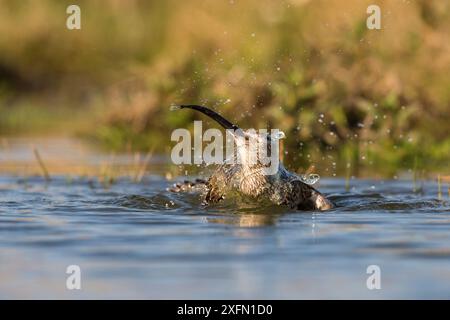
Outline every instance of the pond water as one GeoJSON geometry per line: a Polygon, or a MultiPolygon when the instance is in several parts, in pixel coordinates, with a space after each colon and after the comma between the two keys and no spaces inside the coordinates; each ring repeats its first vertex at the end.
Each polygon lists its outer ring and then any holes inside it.
{"type": "Polygon", "coordinates": [[[346,192],[344,180],[322,178],[317,188],[329,196],[339,207],[327,213],[293,211],[285,208],[262,206],[243,199],[229,199],[220,204],[209,207],[201,206],[198,193],[170,193],[165,190],[174,182],[167,181],[163,173],[150,172],[138,184],[127,178],[120,178],[107,188],[95,180],[79,177],[69,179],[64,175],[53,175],[50,183],[38,176],[24,176],[3,172],[0,176],[0,298],[59,298],[68,299],[91,298],[236,299],[360,298],[450,298],[450,203],[446,193],[438,200],[436,182],[424,182],[422,193],[412,193],[412,181],[388,180],[351,180],[351,191],[346,192]],[[81,290],[67,290],[66,285],[66,267],[77,264],[81,269],[81,290]],[[381,273],[381,290],[367,289],[367,268],[371,265],[379,266],[381,273]]]}

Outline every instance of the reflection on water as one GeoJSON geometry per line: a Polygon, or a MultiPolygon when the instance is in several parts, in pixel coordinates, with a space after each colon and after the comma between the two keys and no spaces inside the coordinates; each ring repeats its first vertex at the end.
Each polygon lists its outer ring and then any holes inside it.
{"type": "Polygon", "coordinates": [[[412,195],[410,182],[386,181],[373,190],[371,181],[355,181],[352,193],[345,193],[344,181],[323,179],[320,187],[339,207],[327,213],[298,212],[283,208],[256,204],[237,198],[209,207],[202,206],[196,193],[169,193],[164,190],[171,183],[157,175],[146,177],[139,185],[123,178],[106,190],[99,182],[90,183],[85,179],[74,179],[70,183],[63,177],[56,177],[48,184],[41,178],[28,178],[26,185],[13,176],[2,175],[0,181],[0,297],[75,298],[292,298],[386,298],[450,297],[450,207],[448,202],[436,200],[436,185],[427,182],[425,195],[412,195]],[[65,290],[65,268],[73,263],[79,265],[83,273],[83,289],[76,292],[65,290]],[[371,263],[381,266],[383,283],[381,291],[370,291],[365,287],[366,269],[371,263]]]}
{"type": "Polygon", "coordinates": [[[265,215],[259,214],[241,214],[234,216],[230,217],[214,218],[206,218],[206,221],[213,223],[232,224],[241,227],[255,227],[266,226],[275,224],[276,220],[276,216],[269,214],[265,215]]]}
{"type": "Polygon", "coordinates": [[[438,201],[436,183],[425,182],[422,194],[413,194],[411,181],[382,181],[354,180],[351,192],[345,192],[345,182],[340,179],[321,179],[320,187],[338,206],[330,212],[300,212],[233,197],[213,206],[203,206],[197,193],[170,193],[164,190],[174,182],[167,181],[162,173],[153,172],[138,183],[129,178],[120,178],[107,188],[95,179],[55,176],[48,184],[41,177],[0,174],[0,298],[450,298],[450,206],[448,197],[438,201]],[[82,272],[82,291],[70,291],[65,288],[67,265],[80,265],[82,272]],[[367,267],[373,264],[381,266],[382,290],[366,289],[367,267]]]}

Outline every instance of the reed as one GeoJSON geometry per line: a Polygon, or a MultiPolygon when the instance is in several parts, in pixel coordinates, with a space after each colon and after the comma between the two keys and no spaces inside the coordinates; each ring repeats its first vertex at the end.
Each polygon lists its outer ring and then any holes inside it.
{"type": "Polygon", "coordinates": [[[117,168],[114,167],[114,163],[115,155],[113,152],[110,157],[109,161],[105,161],[101,163],[100,168],[100,172],[98,178],[99,181],[105,189],[109,188],[116,180],[118,172],[117,168]]]}
{"type": "Polygon", "coordinates": [[[418,163],[417,154],[414,158],[413,176],[413,193],[417,193],[417,171],[418,163]]]}
{"type": "Polygon", "coordinates": [[[441,200],[442,200],[442,187],[441,176],[439,173],[437,178],[438,188],[438,199],[441,200]]]}
{"type": "Polygon", "coordinates": [[[349,192],[350,190],[350,181],[352,169],[351,167],[352,159],[351,153],[349,149],[348,148],[346,154],[347,162],[346,160],[345,177],[345,188],[346,192],[349,192]]]}
{"type": "Polygon", "coordinates": [[[42,172],[44,177],[47,182],[51,181],[51,179],[49,173],[45,164],[37,148],[35,147],[33,147],[33,152],[36,159],[42,172]]]}
{"type": "Polygon", "coordinates": [[[154,148],[152,148],[152,149],[148,151],[144,159],[137,167],[136,173],[133,180],[137,183],[140,183],[142,180],[148,167],[151,157],[152,157],[154,148]]]}
{"type": "Polygon", "coordinates": [[[133,181],[134,183],[137,179],[138,173],[140,169],[141,157],[140,153],[136,151],[133,155],[132,167],[130,171],[128,173],[129,179],[133,181]]]}
{"type": "Polygon", "coordinates": [[[448,189],[447,187],[448,195],[450,198],[450,175],[445,175],[447,176],[441,176],[442,183],[443,182],[444,182],[448,184],[449,184],[448,189]]]}

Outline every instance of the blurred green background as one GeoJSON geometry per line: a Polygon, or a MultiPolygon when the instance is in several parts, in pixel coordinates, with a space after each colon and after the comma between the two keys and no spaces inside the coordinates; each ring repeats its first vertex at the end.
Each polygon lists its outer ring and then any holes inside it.
{"type": "Polygon", "coordinates": [[[168,153],[171,147],[170,136],[173,129],[180,127],[192,128],[192,120],[205,118],[196,113],[187,111],[169,112],[170,104],[192,103],[210,106],[243,127],[279,128],[286,133],[284,160],[291,169],[302,171],[314,164],[324,176],[345,173],[349,165],[354,175],[391,175],[401,170],[448,171],[450,148],[450,1],[444,1],[304,0],[152,1],[124,0],[98,1],[0,0],[0,133],[2,137],[30,135],[74,135],[96,142],[104,148],[119,151],[147,150],[155,148],[156,152],[168,153]],[[381,30],[366,29],[367,6],[374,3],[381,7],[381,30]],[[68,30],[66,9],[72,3],[81,7],[81,30],[68,30]]]}

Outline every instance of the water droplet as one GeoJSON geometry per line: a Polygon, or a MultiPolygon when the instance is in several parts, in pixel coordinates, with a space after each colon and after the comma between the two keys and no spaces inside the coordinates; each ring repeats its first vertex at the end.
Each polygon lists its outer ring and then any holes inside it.
{"type": "Polygon", "coordinates": [[[310,185],[312,185],[316,183],[320,180],[320,176],[317,174],[310,174],[308,175],[302,175],[300,176],[300,180],[304,183],[310,185]]]}

